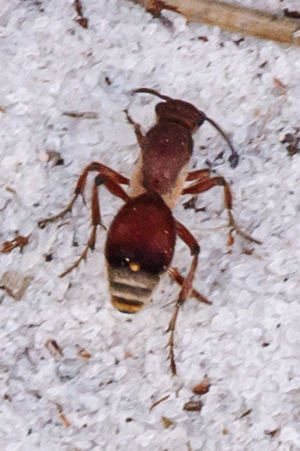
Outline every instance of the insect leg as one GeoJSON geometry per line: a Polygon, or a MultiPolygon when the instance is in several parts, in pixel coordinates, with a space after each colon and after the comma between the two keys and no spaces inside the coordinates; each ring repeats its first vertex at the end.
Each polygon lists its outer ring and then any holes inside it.
{"type": "Polygon", "coordinates": [[[86,245],[84,249],[79,258],[75,261],[73,265],[63,272],[60,276],[61,278],[63,277],[77,267],[81,261],[86,259],[89,249],[94,250],[95,246],[97,230],[97,226],[104,227],[101,221],[98,193],[98,187],[96,183],[94,183],[93,187],[91,205],[91,212],[92,212],[91,216],[92,230],[90,236],[86,245]]]}
{"type": "Polygon", "coordinates": [[[168,331],[170,334],[169,343],[168,341],[169,349],[169,353],[171,370],[173,375],[176,375],[176,366],[174,354],[174,338],[177,319],[180,307],[185,303],[191,292],[192,288],[192,284],[198,261],[198,256],[200,252],[200,247],[196,240],[186,227],[176,220],[176,232],[183,241],[187,244],[191,251],[191,254],[193,257],[192,263],[188,274],[186,278],[183,283],[178,299],[175,305],[173,313],[169,324],[168,331]]]}
{"type": "MultiPolygon", "coordinates": [[[[179,272],[177,268],[171,267],[168,271],[169,276],[175,281],[178,285],[183,286],[184,280],[185,280],[181,273],[179,272]]],[[[192,288],[190,295],[191,298],[195,298],[198,301],[204,303],[208,305],[212,305],[212,302],[210,301],[204,296],[196,290],[192,288]]]]}
{"type": "MultiPolygon", "coordinates": [[[[188,173],[186,179],[187,182],[191,181],[195,181],[195,179],[198,183],[199,181],[210,177],[211,171],[211,169],[202,169],[194,171],[188,173]]],[[[196,212],[199,211],[195,208],[195,204],[197,199],[197,195],[193,195],[188,201],[183,204],[184,208],[194,208],[196,212]]]]}
{"type": "Polygon", "coordinates": [[[6,254],[6,253],[10,253],[13,249],[18,248],[20,248],[20,252],[22,252],[24,247],[28,244],[30,236],[29,234],[27,237],[20,235],[19,235],[13,239],[14,240],[4,242],[1,247],[0,252],[6,254]]]}
{"type": "Polygon", "coordinates": [[[257,243],[258,244],[262,243],[243,232],[237,224],[232,214],[232,194],[229,186],[225,179],[221,176],[216,176],[211,178],[202,178],[194,184],[188,187],[183,189],[182,194],[198,194],[207,191],[216,186],[223,186],[224,192],[224,205],[228,212],[228,224],[230,228],[228,244],[233,244],[233,240],[232,233],[233,229],[238,234],[248,241],[257,243]]]}
{"type": "Polygon", "coordinates": [[[49,223],[54,222],[59,219],[63,218],[68,212],[71,212],[73,206],[78,196],[81,195],[83,198],[83,194],[89,172],[97,171],[100,175],[109,177],[117,184],[122,184],[129,185],[129,179],[123,176],[115,171],[104,165],[98,162],[93,162],[86,167],[80,176],[78,180],[74,191],[74,195],[70,203],[58,214],[48,218],[38,221],[38,227],[43,228],[49,223]]]}
{"type": "Polygon", "coordinates": [[[134,130],[138,143],[141,148],[143,147],[145,141],[145,137],[142,133],[141,129],[141,125],[135,122],[134,121],[129,114],[127,109],[124,110],[128,123],[131,124],[133,126],[134,130]]]}
{"type": "Polygon", "coordinates": [[[201,169],[199,170],[193,171],[188,173],[186,179],[186,181],[192,181],[197,180],[197,182],[204,179],[209,178],[209,177],[211,173],[211,169],[201,169]]]}
{"type": "Polygon", "coordinates": [[[108,176],[98,174],[95,179],[92,191],[91,204],[91,220],[92,230],[90,236],[86,245],[83,251],[78,259],[74,262],[75,263],[60,275],[61,279],[63,277],[77,267],[81,261],[86,259],[89,249],[94,250],[95,246],[97,231],[97,227],[99,226],[106,229],[101,220],[100,208],[98,191],[101,184],[104,184],[107,189],[114,195],[120,198],[125,201],[129,201],[129,197],[123,189],[112,179],[108,176]]]}

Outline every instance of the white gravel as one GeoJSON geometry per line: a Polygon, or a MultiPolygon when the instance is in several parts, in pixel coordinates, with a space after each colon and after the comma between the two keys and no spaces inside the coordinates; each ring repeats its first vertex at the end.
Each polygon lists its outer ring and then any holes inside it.
{"type": "MultiPolygon", "coordinates": [[[[169,12],[164,14],[174,23],[171,31],[138,6],[122,0],[83,0],[83,11],[90,24],[86,30],[74,21],[76,14],[71,1],[2,0],[0,15],[0,108],[1,137],[0,156],[1,169],[0,188],[1,242],[32,232],[30,243],[23,251],[0,256],[0,276],[10,269],[32,279],[23,299],[17,302],[1,289],[0,322],[0,446],[3,451],[163,450],[176,451],[300,451],[300,343],[299,208],[299,154],[290,157],[281,141],[285,135],[300,127],[300,49],[248,38],[236,44],[241,37],[197,24],[187,24],[182,16],[169,12]],[[114,310],[109,301],[103,252],[106,232],[100,231],[95,252],[76,270],[61,280],[57,276],[76,259],[88,239],[89,211],[79,200],[71,216],[42,230],[37,228],[37,221],[61,210],[70,200],[78,175],[89,162],[97,160],[129,176],[138,153],[136,138],[122,111],[128,107],[133,118],[147,130],[154,121],[155,98],[143,95],[131,97],[130,90],[144,86],[157,89],[164,94],[192,102],[229,133],[240,155],[240,165],[232,170],[227,161],[229,154],[227,145],[208,123],[195,136],[194,168],[201,168],[225,150],[224,158],[215,162],[215,169],[230,182],[234,196],[234,214],[242,228],[263,242],[261,246],[249,244],[238,237],[230,253],[227,247],[226,214],[223,210],[221,187],[199,196],[197,207],[207,207],[205,212],[183,209],[181,200],[173,213],[200,240],[202,252],[194,286],[214,303],[211,307],[190,300],[180,314],[175,348],[179,377],[171,378],[166,347],[168,336],[164,334],[173,306],[164,306],[176,298],[179,289],[166,277],[161,283],[150,306],[136,316],[127,316],[114,310]],[[210,391],[201,397],[204,405],[200,413],[183,411],[185,402],[199,399],[190,389],[206,377],[211,381],[210,391]],[[48,151],[60,152],[65,165],[55,166],[46,160],[48,151]],[[63,112],[97,112],[95,119],[71,118],[63,112]],[[54,352],[47,340],[55,340],[63,352],[54,352]],[[162,416],[174,422],[170,429],[163,428],[162,416]],[[150,411],[151,404],[167,395],[171,396],[150,411]],[[47,263],[45,254],[54,257],[47,263]]],[[[104,223],[108,226],[122,203],[101,188],[101,203],[104,223]]],[[[178,240],[174,264],[186,275],[191,260],[187,247],[178,240]]],[[[269,0],[262,3],[265,10],[276,12],[285,8],[299,10],[299,1],[269,0]]],[[[260,0],[239,0],[240,5],[262,8],[260,0]]]]}

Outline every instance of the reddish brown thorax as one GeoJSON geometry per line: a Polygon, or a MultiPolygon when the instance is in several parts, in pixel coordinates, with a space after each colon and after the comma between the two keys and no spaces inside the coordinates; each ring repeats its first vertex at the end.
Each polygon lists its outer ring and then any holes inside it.
{"type": "Polygon", "coordinates": [[[180,172],[189,161],[193,151],[193,141],[190,133],[183,125],[169,121],[164,121],[162,124],[158,123],[149,130],[145,138],[145,146],[141,149],[142,159],[142,168],[143,186],[148,191],[155,191],[161,195],[167,194],[173,189],[180,172]]]}
{"type": "Polygon", "coordinates": [[[157,117],[157,123],[147,132],[141,149],[142,159],[142,168],[143,186],[148,191],[155,191],[162,195],[170,193],[174,187],[181,171],[191,158],[193,151],[193,144],[192,133],[198,129],[204,120],[203,114],[196,109],[192,104],[179,100],[170,99],[165,102],[161,102],[156,105],[155,109],[157,117]]]}
{"type": "MultiPolygon", "coordinates": [[[[155,110],[157,118],[157,122],[140,140],[141,153],[131,179],[131,193],[133,197],[137,196],[144,192],[155,192],[160,195],[171,210],[174,208],[177,198],[180,196],[187,173],[187,167],[193,152],[193,144],[192,133],[198,129],[205,120],[206,116],[191,104],[186,102],[159,95],[165,101],[157,104],[155,110]]],[[[150,90],[146,90],[146,92],[155,93],[150,90]]],[[[143,89],[135,92],[144,92],[143,89]]]]}

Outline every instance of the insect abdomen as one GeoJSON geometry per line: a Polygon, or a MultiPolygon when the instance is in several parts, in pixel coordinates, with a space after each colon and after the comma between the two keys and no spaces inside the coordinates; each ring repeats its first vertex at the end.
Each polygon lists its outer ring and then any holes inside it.
{"type": "Polygon", "coordinates": [[[114,268],[108,265],[108,273],[109,287],[112,298],[111,299],[113,306],[123,313],[137,313],[142,307],[150,302],[152,297],[153,291],[160,279],[157,275],[154,276],[142,271],[135,272],[130,269],[130,267],[126,267],[114,268]]]}

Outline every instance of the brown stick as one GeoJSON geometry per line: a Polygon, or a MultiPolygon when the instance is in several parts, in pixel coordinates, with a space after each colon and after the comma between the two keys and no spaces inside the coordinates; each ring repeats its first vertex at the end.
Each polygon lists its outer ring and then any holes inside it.
{"type": "Polygon", "coordinates": [[[145,7],[147,11],[152,12],[155,6],[160,11],[164,9],[173,9],[185,16],[188,21],[203,23],[214,26],[218,26],[223,30],[269,40],[285,44],[296,45],[300,45],[300,20],[286,17],[284,17],[283,13],[275,14],[268,13],[258,10],[243,7],[214,0],[166,0],[158,2],[155,0],[130,0],[145,7]]]}

